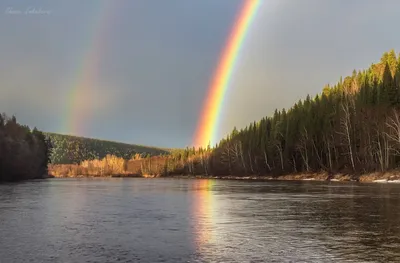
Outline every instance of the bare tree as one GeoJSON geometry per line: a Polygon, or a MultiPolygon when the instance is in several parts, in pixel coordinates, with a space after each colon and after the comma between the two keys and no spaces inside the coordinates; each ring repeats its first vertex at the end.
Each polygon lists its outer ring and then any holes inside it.
{"type": "Polygon", "coordinates": [[[275,147],[276,147],[280,158],[280,162],[282,171],[284,170],[283,153],[283,149],[282,144],[280,140],[278,140],[275,145],[275,147]]]}
{"type": "Polygon", "coordinates": [[[376,139],[375,143],[376,145],[376,149],[375,153],[379,162],[380,166],[382,172],[387,170],[389,166],[389,160],[390,154],[389,150],[390,150],[388,142],[388,138],[387,135],[378,128],[376,130],[376,139]]]}
{"type": "Polygon", "coordinates": [[[263,150],[265,163],[267,167],[269,170],[270,172],[272,170],[270,165],[269,165],[267,152],[265,148],[263,150]]]}
{"type": "Polygon", "coordinates": [[[268,155],[267,151],[268,147],[268,144],[263,140],[262,139],[261,146],[264,158],[264,161],[266,166],[266,168],[267,166],[269,173],[272,169],[269,163],[268,155]]]}
{"type": "Polygon", "coordinates": [[[303,126],[303,130],[301,133],[299,141],[297,145],[297,148],[303,160],[303,162],[305,165],[306,171],[309,172],[309,161],[307,144],[308,140],[308,133],[306,128],[304,127],[303,126]]]}
{"type": "Polygon", "coordinates": [[[351,115],[350,108],[349,103],[350,105],[349,98],[345,98],[345,102],[341,102],[341,107],[343,115],[340,120],[340,125],[341,131],[337,132],[344,137],[345,141],[346,148],[348,149],[347,155],[349,156],[352,169],[355,171],[354,152],[353,154],[352,137],[351,139],[352,133],[352,128],[351,115]]]}
{"type": "Polygon", "coordinates": [[[392,115],[388,117],[386,121],[386,125],[389,129],[389,131],[385,134],[388,138],[389,140],[393,142],[393,146],[390,149],[394,151],[395,155],[400,155],[400,116],[397,110],[393,108],[392,115]]]}
{"type": "Polygon", "coordinates": [[[324,163],[322,158],[323,152],[323,147],[322,149],[318,149],[315,141],[316,141],[314,137],[311,138],[311,143],[313,147],[314,151],[316,155],[318,164],[322,169],[327,170],[327,168],[324,163]]]}
{"type": "Polygon", "coordinates": [[[248,151],[249,162],[250,166],[250,170],[252,173],[253,175],[254,173],[253,164],[251,163],[253,163],[252,159],[252,155],[250,149],[248,151]]]}
{"type": "Polygon", "coordinates": [[[329,170],[332,170],[333,166],[332,165],[332,152],[331,148],[333,144],[331,140],[330,136],[324,135],[323,139],[326,150],[326,157],[328,161],[328,166],[329,170]]]}
{"type": "Polygon", "coordinates": [[[206,153],[202,152],[200,158],[201,164],[203,168],[205,175],[208,176],[209,174],[209,155],[208,150],[206,153]]]}
{"type": "Polygon", "coordinates": [[[221,157],[221,162],[223,163],[227,163],[228,165],[229,173],[232,174],[232,165],[233,161],[232,159],[235,154],[234,153],[234,148],[231,143],[230,141],[226,141],[228,142],[224,145],[223,150],[221,157]]]}
{"type": "Polygon", "coordinates": [[[240,140],[236,140],[234,144],[236,160],[240,160],[241,162],[242,167],[244,170],[246,174],[247,172],[247,171],[244,158],[242,143],[240,140]]]}

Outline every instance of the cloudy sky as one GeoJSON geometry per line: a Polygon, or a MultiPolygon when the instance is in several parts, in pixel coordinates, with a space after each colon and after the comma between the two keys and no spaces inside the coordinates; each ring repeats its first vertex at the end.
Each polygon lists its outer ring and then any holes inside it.
{"type": "MultiPolygon", "coordinates": [[[[0,112],[15,114],[19,122],[47,131],[164,147],[182,147],[191,145],[206,91],[236,15],[244,0],[134,0],[102,1],[98,0],[32,1],[2,0],[0,4],[0,76],[1,80],[0,99],[0,112]]],[[[264,0],[250,29],[239,58],[223,107],[222,120],[219,126],[219,137],[223,136],[235,126],[242,127],[253,121],[272,114],[275,108],[288,107],[299,99],[320,91],[325,84],[336,82],[340,76],[350,74],[354,68],[361,69],[378,60],[383,52],[393,48],[400,52],[400,37],[398,33],[400,0],[264,0]]]]}

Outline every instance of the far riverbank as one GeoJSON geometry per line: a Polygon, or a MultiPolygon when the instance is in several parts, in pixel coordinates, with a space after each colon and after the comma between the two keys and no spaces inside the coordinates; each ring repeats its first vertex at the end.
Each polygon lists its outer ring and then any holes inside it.
{"type": "Polygon", "coordinates": [[[50,176],[57,178],[83,178],[88,177],[92,178],[97,177],[137,178],[168,178],[191,179],[207,179],[230,180],[248,180],[271,181],[283,180],[288,181],[324,181],[343,182],[380,183],[400,183],[400,171],[391,171],[393,172],[380,173],[376,172],[374,173],[364,174],[359,176],[347,174],[340,174],[330,175],[327,173],[311,173],[293,174],[278,176],[259,176],[255,175],[251,176],[221,176],[193,175],[177,175],[167,176],[151,175],[129,174],[108,175],[100,176],[89,176],[85,175],[69,176],[50,176]]]}
{"type": "Polygon", "coordinates": [[[195,176],[187,175],[175,176],[171,176],[174,178],[197,179],[208,179],[231,180],[248,180],[271,181],[321,181],[344,182],[350,182],[373,183],[371,182],[380,183],[400,183],[400,172],[393,173],[392,171],[388,173],[373,173],[365,174],[358,176],[346,174],[340,174],[330,175],[326,173],[313,173],[293,174],[278,176],[228,176],[195,176]]]}

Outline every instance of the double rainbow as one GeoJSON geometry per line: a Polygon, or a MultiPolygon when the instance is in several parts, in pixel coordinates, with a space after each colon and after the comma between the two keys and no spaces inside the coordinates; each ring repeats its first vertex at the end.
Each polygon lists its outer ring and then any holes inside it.
{"type": "Polygon", "coordinates": [[[236,19],[226,44],[213,78],[209,87],[203,108],[194,139],[194,147],[204,147],[216,143],[216,139],[223,101],[237,61],[247,33],[260,5],[261,0],[243,0],[244,2],[242,7],[236,19]]]}
{"type": "MultiPolygon", "coordinates": [[[[224,97],[229,86],[232,75],[247,33],[250,27],[252,21],[256,14],[262,0],[243,0],[243,4],[237,16],[213,77],[209,86],[194,138],[194,146],[199,147],[204,147],[216,143],[216,139],[224,97]]],[[[104,45],[107,27],[106,24],[111,16],[110,9],[115,9],[115,5],[109,4],[113,1],[102,0],[99,14],[95,19],[91,32],[88,39],[90,40],[81,61],[77,76],[68,95],[68,101],[66,111],[65,109],[66,118],[62,118],[63,124],[61,130],[76,134],[82,132],[84,122],[88,119],[86,107],[90,106],[90,100],[94,91],[92,87],[96,84],[94,82],[98,75],[101,53],[104,52],[104,45]]]]}
{"type": "Polygon", "coordinates": [[[109,24],[116,8],[116,4],[111,1],[105,0],[99,0],[96,10],[97,12],[92,22],[88,26],[88,35],[87,42],[84,46],[83,54],[78,58],[80,67],[77,68],[77,72],[74,74],[75,78],[72,81],[71,88],[68,92],[67,97],[67,101],[65,111],[65,117],[61,119],[61,132],[65,132],[74,135],[80,135],[84,130],[85,123],[91,118],[88,116],[94,95],[96,83],[99,75],[99,71],[103,54],[105,50],[105,44],[108,36],[109,28],[109,24]]]}

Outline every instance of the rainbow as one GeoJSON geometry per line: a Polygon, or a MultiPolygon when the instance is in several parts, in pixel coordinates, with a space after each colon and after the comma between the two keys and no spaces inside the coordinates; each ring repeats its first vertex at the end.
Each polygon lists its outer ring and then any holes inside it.
{"type": "Polygon", "coordinates": [[[105,48],[104,43],[106,42],[107,32],[109,32],[108,24],[111,20],[113,5],[111,5],[111,1],[103,0],[98,3],[97,11],[92,22],[88,26],[88,34],[87,43],[85,43],[83,53],[77,58],[79,59],[78,66],[71,84],[66,95],[66,107],[64,111],[65,117],[61,119],[61,132],[76,135],[83,135],[80,133],[84,132],[84,125],[89,120],[88,116],[93,98],[93,95],[98,77],[102,54],[104,53],[105,48]]]}
{"type": "Polygon", "coordinates": [[[218,125],[224,98],[229,85],[230,80],[242,47],[247,33],[252,21],[256,14],[262,0],[244,0],[243,5],[236,19],[222,54],[220,58],[219,63],[209,87],[194,139],[194,147],[204,147],[217,142],[216,139],[218,125]]]}

